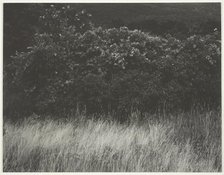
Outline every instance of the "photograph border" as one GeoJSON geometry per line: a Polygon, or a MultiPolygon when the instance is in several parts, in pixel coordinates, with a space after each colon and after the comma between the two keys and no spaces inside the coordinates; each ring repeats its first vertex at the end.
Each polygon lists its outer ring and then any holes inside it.
{"type": "MultiPolygon", "coordinates": [[[[29,173],[23,172],[15,172],[13,173],[3,172],[3,117],[3,22],[4,24],[3,5],[5,3],[221,3],[221,26],[222,32],[221,30],[222,41],[223,41],[224,38],[223,33],[223,4],[222,0],[216,1],[218,0],[196,0],[198,1],[190,0],[138,0],[140,1],[134,0],[81,0],[27,0],[2,0],[0,4],[0,8],[1,16],[0,20],[1,22],[1,32],[0,36],[1,40],[1,59],[0,63],[1,77],[1,85],[0,96],[2,100],[1,101],[0,109],[1,113],[0,126],[1,124],[0,135],[0,153],[1,157],[0,166],[0,173],[5,174],[39,174],[40,172],[29,173]]],[[[224,168],[223,164],[224,160],[224,148],[223,150],[224,144],[224,134],[223,136],[224,130],[224,122],[223,113],[224,105],[224,101],[223,97],[221,102],[222,130],[222,172],[213,172],[215,173],[209,172],[203,172],[193,173],[196,174],[222,174],[224,168]]],[[[123,173],[119,172],[118,173],[112,172],[107,173],[105,172],[94,172],[95,175],[96,174],[129,174],[140,174],[138,173],[145,174],[190,174],[186,172],[131,172],[127,172],[123,173]]],[[[42,174],[70,174],[72,173],[76,174],[89,175],[93,173],[93,172],[86,172],[82,173],[78,172],[58,173],[60,172],[51,172],[47,173],[45,172],[42,174]]],[[[222,68],[221,71],[221,76],[222,78],[221,83],[222,87],[222,91],[222,95],[224,90],[223,84],[224,76],[224,71],[222,68]]],[[[222,52],[221,54],[221,67],[223,68],[224,63],[223,63],[222,59],[224,58],[222,52]]],[[[222,42],[221,45],[221,51],[223,51],[224,47],[222,42]]]]}

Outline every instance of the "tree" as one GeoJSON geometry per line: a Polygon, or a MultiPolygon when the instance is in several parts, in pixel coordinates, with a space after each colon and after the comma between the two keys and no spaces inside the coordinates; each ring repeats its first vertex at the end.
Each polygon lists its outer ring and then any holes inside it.
{"type": "Polygon", "coordinates": [[[7,115],[11,112],[28,115],[33,112],[40,114],[44,114],[61,115],[77,109],[84,110],[89,114],[98,113],[110,113],[115,111],[120,118],[125,118],[131,111],[136,110],[143,112],[154,112],[166,104],[167,110],[188,108],[195,103],[205,103],[211,106],[215,106],[220,105],[220,99],[221,89],[220,83],[221,71],[220,67],[221,63],[221,59],[219,37],[219,33],[217,32],[204,36],[197,35],[181,40],[169,35],[164,37],[151,35],[151,34],[137,30],[130,30],[126,27],[105,29],[101,27],[94,27],[90,21],[91,15],[85,11],[75,12],[69,5],[63,6],[51,5],[41,16],[41,30],[33,36],[34,43],[27,52],[19,52],[12,57],[12,61],[5,70],[4,83],[9,94],[14,94],[17,100],[13,99],[6,99],[7,102],[4,111],[7,115]],[[10,103],[16,108],[12,109],[10,103]]]}

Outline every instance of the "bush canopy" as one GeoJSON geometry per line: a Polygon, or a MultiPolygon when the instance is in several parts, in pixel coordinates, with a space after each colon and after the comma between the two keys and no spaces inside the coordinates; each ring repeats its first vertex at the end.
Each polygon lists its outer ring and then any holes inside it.
{"type": "Polygon", "coordinates": [[[91,15],[84,10],[80,12],[76,13],[67,6],[57,8],[53,4],[40,16],[41,30],[33,36],[33,45],[27,48],[27,52],[17,52],[8,64],[4,66],[4,115],[30,114],[34,112],[38,114],[60,114],[67,112],[78,110],[85,111],[90,114],[95,113],[107,113],[116,112],[121,115],[125,115],[132,111],[138,110],[142,112],[154,112],[162,107],[168,110],[182,109],[187,110],[195,104],[207,105],[213,107],[221,104],[221,48],[220,33],[217,31],[207,35],[194,35],[181,40],[169,35],[163,36],[156,36],[149,33],[138,30],[130,30],[126,27],[114,28],[109,28],[95,27],[91,22],[91,15]]]}

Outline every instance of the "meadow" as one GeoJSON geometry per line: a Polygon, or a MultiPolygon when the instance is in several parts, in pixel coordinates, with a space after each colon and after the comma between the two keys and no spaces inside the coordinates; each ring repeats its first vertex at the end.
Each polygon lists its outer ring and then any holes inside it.
{"type": "Polygon", "coordinates": [[[98,172],[217,172],[221,171],[221,114],[220,110],[212,111],[207,110],[202,112],[196,110],[189,112],[180,112],[176,114],[144,114],[144,120],[138,120],[139,113],[136,112],[131,114],[129,122],[122,124],[107,116],[87,117],[81,114],[77,114],[66,119],[42,119],[38,115],[16,122],[4,121],[3,166],[5,172],[98,172]]]}
{"type": "Polygon", "coordinates": [[[4,8],[4,24],[3,107],[3,168],[4,172],[221,172],[221,167],[221,21],[221,3],[213,3],[143,4],[117,4],[35,3],[27,4],[5,3],[4,8]]]}

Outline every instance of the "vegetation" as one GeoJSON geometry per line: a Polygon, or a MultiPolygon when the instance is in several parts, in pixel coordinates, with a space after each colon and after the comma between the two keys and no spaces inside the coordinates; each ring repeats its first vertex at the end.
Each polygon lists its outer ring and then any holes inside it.
{"type": "Polygon", "coordinates": [[[121,12],[122,4],[85,4],[4,4],[4,11],[4,107],[3,168],[5,172],[36,171],[59,172],[113,171],[120,172],[143,171],[168,172],[176,171],[180,172],[191,171],[221,171],[221,48],[220,23],[220,4],[194,4],[184,5],[170,4],[165,6],[157,4],[138,4],[142,12],[132,5],[127,5],[126,10],[121,12]],[[84,6],[97,15],[98,9],[111,7],[107,17],[101,14],[107,21],[103,25],[86,10],[82,10],[84,6]],[[190,12],[192,22],[186,18],[185,12],[190,12]],[[130,9],[137,18],[128,18],[130,9]],[[117,18],[116,14],[121,14],[126,20],[117,18]],[[178,7],[179,11],[172,13],[178,7]]]}
{"type": "Polygon", "coordinates": [[[133,111],[150,112],[155,112],[160,108],[165,108],[168,112],[174,109],[189,110],[193,105],[198,104],[212,108],[219,106],[221,99],[221,49],[220,34],[217,30],[210,34],[204,36],[198,35],[194,35],[182,40],[176,38],[169,35],[165,37],[157,36],[138,30],[130,30],[126,27],[105,29],[101,27],[94,27],[90,20],[91,15],[84,11],[77,13],[69,6],[53,6],[46,9],[44,14],[39,18],[42,25],[40,33],[35,33],[33,46],[29,47],[26,52],[18,52],[11,58],[11,62],[4,67],[5,72],[4,81],[5,100],[4,111],[9,116],[14,116],[19,114],[28,116],[34,112],[38,114],[56,114],[61,115],[66,111],[67,113],[78,110],[85,111],[89,114],[97,113],[104,114],[116,112],[119,117],[124,118],[133,111]]]}
{"type": "Polygon", "coordinates": [[[200,112],[183,113],[176,115],[148,115],[142,124],[135,120],[137,113],[132,113],[132,123],[122,125],[114,121],[110,120],[105,121],[105,115],[100,119],[86,119],[86,116],[79,115],[67,121],[63,120],[39,120],[37,116],[19,123],[12,123],[6,122],[4,125],[5,129],[3,154],[4,158],[4,171],[9,172],[22,172],[20,171],[37,172],[91,172],[95,171],[100,172],[131,172],[135,171],[140,172],[144,171],[163,172],[213,172],[221,171],[221,121],[220,112],[210,111],[200,113],[200,112]]]}
{"type": "MultiPolygon", "coordinates": [[[[138,29],[155,34],[162,35],[169,33],[176,37],[185,38],[194,34],[201,34],[203,35],[211,33],[216,27],[221,33],[221,3],[158,3],[147,3],[149,4],[137,3],[122,4],[110,3],[102,4],[96,3],[88,4],[72,3],[74,4],[69,4],[71,9],[77,12],[85,9],[93,15],[92,20],[96,26],[102,26],[109,28],[127,26],[131,29],[138,29]]],[[[42,29],[39,23],[39,17],[44,13],[45,9],[50,7],[51,4],[44,3],[40,4],[34,3],[4,3],[4,64],[10,63],[10,56],[14,54],[17,51],[26,51],[26,47],[31,46],[33,40],[31,36],[42,29]]],[[[58,6],[63,6],[67,4],[54,4],[58,6]]]]}

